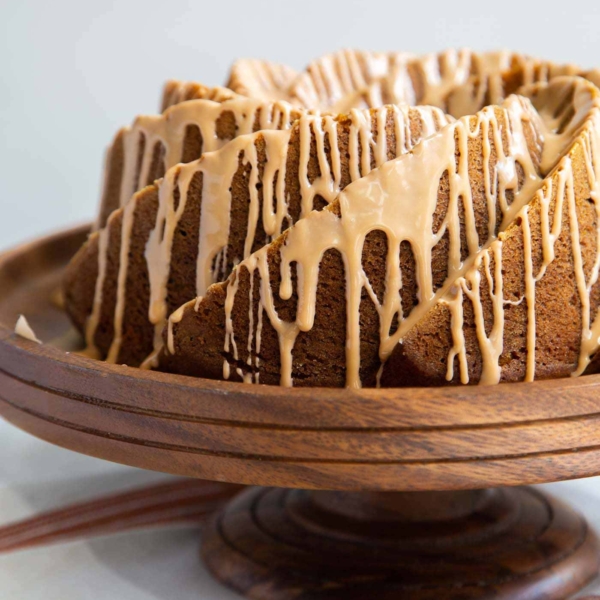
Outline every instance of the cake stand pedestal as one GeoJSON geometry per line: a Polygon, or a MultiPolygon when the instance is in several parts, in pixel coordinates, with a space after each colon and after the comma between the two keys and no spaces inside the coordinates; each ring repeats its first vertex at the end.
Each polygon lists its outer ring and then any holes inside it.
{"type": "Polygon", "coordinates": [[[246,597],[263,600],[314,599],[463,599],[488,598],[512,600],[567,598],[586,584],[598,570],[598,542],[582,518],[563,504],[529,487],[461,492],[382,493],[312,492],[274,488],[253,488],[232,501],[228,507],[211,520],[204,535],[202,552],[205,563],[217,578],[246,597]]]}
{"type": "Polygon", "coordinates": [[[55,294],[64,266],[85,238],[87,229],[82,227],[36,241],[0,256],[0,413],[15,425],[47,441],[86,454],[134,466],[193,477],[265,487],[247,488],[209,522],[203,535],[202,556],[216,578],[248,598],[260,600],[364,599],[453,600],[478,599],[545,600],[569,598],[588,583],[600,570],[600,551],[596,537],[577,512],[534,489],[517,486],[600,474],[600,376],[486,387],[382,390],[288,389],[195,379],[105,364],[66,351],[75,342],[55,294]],[[44,345],[15,336],[13,329],[18,314],[25,314],[44,345]]]}

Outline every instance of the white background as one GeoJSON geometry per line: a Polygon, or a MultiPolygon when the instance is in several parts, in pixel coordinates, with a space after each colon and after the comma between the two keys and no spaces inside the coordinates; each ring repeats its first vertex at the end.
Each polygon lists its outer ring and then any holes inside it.
{"type": "Polygon", "coordinates": [[[168,77],[199,80],[207,84],[223,84],[230,64],[238,56],[268,58],[301,68],[312,58],[344,46],[426,52],[453,46],[470,46],[477,49],[510,48],[560,61],[576,62],[586,67],[600,66],[600,1],[562,0],[475,0],[294,0],[210,0],[182,1],[0,0],[0,249],[53,228],[91,218],[97,202],[103,151],[118,127],[129,123],[137,113],[155,112],[162,83],[168,77]]]}
{"type": "MultiPolygon", "coordinates": [[[[91,218],[97,202],[103,150],[117,128],[130,122],[137,113],[155,112],[162,83],[167,78],[195,79],[207,84],[223,84],[231,61],[240,56],[267,58],[300,68],[312,58],[344,46],[429,52],[451,46],[469,46],[479,49],[509,48],[564,62],[576,62],[585,67],[600,66],[600,1],[461,0],[345,0],[247,1],[222,0],[187,2],[178,1],[0,0],[0,248],[46,231],[91,218]]],[[[217,587],[197,565],[197,536],[191,531],[163,531],[120,536],[15,554],[0,559],[0,598],[36,600],[106,599],[232,599],[236,596],[217,587]]],[[[50,447],[0,423],[0,523],[63,503],[153,479],[158,475],[127,469],[50,447]]],[[[594,480],[563,484],[553,488],[600,524],[600,484],[594,480]]]]}

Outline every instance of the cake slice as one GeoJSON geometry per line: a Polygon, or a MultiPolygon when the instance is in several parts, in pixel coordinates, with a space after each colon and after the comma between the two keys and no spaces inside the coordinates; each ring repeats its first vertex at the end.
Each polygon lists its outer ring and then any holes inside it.
{"type": "Polygon", "coordinates": [[[452,284],[427,313],[405,334],[383,369],[383,386],[462,384],[489,384],[579,375],[588,370],[598,371],[598,360],[588,367],[600,344],[600,287],[598,279],[600,264],[600,99],[596,89],[589,89],[593,99],[593,107],[570,149],[544,183],[531,202],[520,211],[514,221],[491,247],[478,255],[472,268],[452,284]]]}
{"type": "Polygon", "coordinates": [[[138,365],[162,342],[161,334],[168,315],[188,299],[204,293],[213,282],[225,279],[236,264],[274,238],[301,217],[333,201],[341,189],[383,163],[410,150],[417,142],[442,128],[450,121],[438,108],[386,106],[372,111],[355,111],[338,117],[302,115],[289,130],[265,131],[236,138],[218,151],[205,153],[200,160],[171,168],[162,180],[137,193],[125,206],[111,215],[105,228],[93,235],[73,260],[67,271],[64,284],[66,307],[77,327],[85,333],[88,346],[95,355],[115,362],[138,365]]]}
{"type": "Polygon", "coordinates": [[[116,209],[126,204],[133,194],[163,176],[168,169],[179,163],[187,163],[198,159],[205,152],[217,150],[235,137],[261,130],[275,130],[286,129],[304,112],[283,101],[266,102],[241,96],[222,88],[206,88],[192,84],[187,84],[193,93],[204,98],[188,99],[190,90],[180,89],[176,81],[165,85],[164,102],[173,104],[160,115],[138,116],[131,127],[122,128],[116,135],[106,154],[101,204],[96,229],[103,227],[111,213],[116,209]]]}
{"type": "MultiPolygon", "coordinates": [[[[393,350],[400,329],[449,281],[460,275],[466,262],[496,238],[497,232],[505,227],[542,184],[542,122],[528,99],[512,95],[502,106],[492,106],[452,124],[419,143],[410,153],[386,164],[347,187],[327,210],[311,213],[269,245],[256,252],[239,264],[226,282],[211,286],[205,296],[185,304],[171,316],[165,334],[166,346],[159,360],[161,370],[190,375],[286,385],[317,386],[374,385],[382,360],[393,350]]],[[[564,126],[569,136],[583,117],[572,115],[564,126]]],[[[557,152],[560,144],[554,144],[549,153],[557,152]]]]}

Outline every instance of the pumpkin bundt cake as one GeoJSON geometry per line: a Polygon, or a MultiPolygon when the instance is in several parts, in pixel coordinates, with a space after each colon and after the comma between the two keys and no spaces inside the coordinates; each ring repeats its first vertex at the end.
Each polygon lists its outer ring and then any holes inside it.
{"type": "Polygon", "coordinates": [[[557,175],[558,166],[542,181],[539,175],[548,173],[562,152],[581,136],[580,128],[595,127],[596,88],[585,81],[569,79],[522,91],[536,99],[542,119],[523,121],[528,103],[523,97],[510,96],[503,108],[488,107],[473,117],[465,117],[418,144],[411,153],[386,164],[346,188],[328,210],[307,216],[274,242],[243,261],[225,283],[211,287],[205,297],[189,303],[171,316],[161,363],[165,370],[217,377],[223,369],[227,378],[287,385],[375,385],[382,364],[413,324],[476,259],[531,201],[540,185],[545,191],[557,175]],[[535,154],[536,144],[522,142],[527,138],[544,146],[541,157],[535,154]],[[531,124],[539,126],[544,135],[533,137],[531,124]],[[523,122],[530,126],[528,137],[523,122]]]}
{"type": "Polygon", "coordinates": [[[132,126],[118,132],[107,156],[104,191],[95,231],[70,264],[64,280],[65,305],[75,325],[85,336],[88,354],[110,361],[189,375],[258,383],[309,386],[437,385],[451,383],[486,383],[566,376],[595,370],[599,343],[600,200],[596,175],[600,137],[598,73],[506,52],[482,53],[456,49],[425,56],[344,50],[315,60],[301,73],[283,65],[247,59],[234,63],[226,88],[209,88],[194,82],[169,81],[164,88],[160,115],[138,117],[132,126]]]}
{"type": "MultiPolygon", "coordinates": [[[[169,314],[185,301],[205,292],[212,283],[226,278],[235,264],[267,243],[300,218],[334,200],[340,190],[386,161],[407,152],[417,143],[448,123],[448,118],[437,108],[384,106],[370,111],[355,111],[338,117],[302,115],[289,130],[257,133],[238,137],[216,152],[205,153],[200,160],[170,169],[162,180],[134,195],[125,207],[112,213],[105,228],[91,238],[72,262],[65,279],[66,308],[96,354],[114,362],[138,365],[160,344],[162,329],[169,314]]],[[[171,107],[166,114],[192,102],[171,107]]]]}
{"type": "MultiPolygon", "coordinates": [[[[589,93],[592,101],[585,122],[570,148],[530,202],[491,246],[477,255],[473,266],[448,289],[425,315],[404,336],[385,366],[382,381],[383,385],[435,385],[449,382],[494,384],[503,381],[527,381],[581,374],[587,369],[600,337],[600,285],[599,278],[600,256],[600,195],[600,96],[595,88],[577,81],[573,83],[576,96],[589,93]]],[[[541,95],[556,94],[552,87],[537,92],[541,95]]]]}

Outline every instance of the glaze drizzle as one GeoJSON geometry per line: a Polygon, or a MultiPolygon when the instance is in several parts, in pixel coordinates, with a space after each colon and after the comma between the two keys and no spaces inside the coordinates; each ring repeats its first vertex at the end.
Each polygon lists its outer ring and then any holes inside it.
{"type": "MultiPolygon", "coordinates": [[[[162,344],[161,334],[168,316],[167,296],[174,235],[187,206],[191,181],[198,173],[202,174],[201,217],[196,265],[196,293],[201,296],[211,284],[227,277],[230,263],[236,264],[251,253],[256,238],[259,219],[267,237],[265,243],[276,237],[294,221],[288,210],[288,191],[286,187],[286,173],[292,151],[297,154],[301,203],[299,218],[304,217],[314,209],[316,197],[331,203],[342,187],[342,165],[346,166],[351,180],[358,179],[389,159],[407,152],[420,140],[434,133],[450,120],[439,109],[428,107],[387,106],[371,111],[352,110],[348,116],[338,117],[303,114],[289,130],[266,131],[238,137],[216,152],[205,152],[200,160],[172,168],[158,184],[159,207],[155,226],[146,245],[146,257],[150,282],[149,320],[155,327],[155,351],[144,366],[154,366],[162,344]],[[240,167],[240,160],[248,169],[249,208],[244,248],[240,255],[232,256],[229,242],[232,201],[231,183],[240,167]],[[313,157],[312,148],[316,148],[320,176],[309,178],[309,163],[313,157]],[[343,131],[347,138],[347,154],[343,154],[339,142],[343,131]],[[257,143],[263,143],[266,159],[259,159],[257,143]],[[388,146],[390,131],[395,145],[388,146]]],[[[132,233],[136,196],[124,208],[116,308],[114,318],[114,338],[108,357],[108,361],[117,361],[121,347],[125,290],[127,285],[128,251],[132,233]]],[[[87,345],[93,340],[101,308],[105,257],[107,250],[105,245],[99,253],[99,274],[92,314],[88,322],[87,345]]]]}
{"type": "MultiPolygon", "coordinates": [[[[541,184],[538,168],[528,146],[524,128],[526,122],[536,130],[541,130],[536,113],[527,100],[512,95],[501,108],[487,107],[474,117],[467,117],[448,125],[436,134],[420,142],[411,153],[389,162],[349,186],[338,197],[341,218],[329,211],[313,212],[290,229],[281,250],[281,282],[279,294],[282,299],[289,299],[293,293],[291,266],[295,262],[298,274],[298,307],[295,322],[284,321],[277,314],[268,271],[268,247],[263,248],[244,260],[236,269],[243,267],[251,274],[260,273],[261,290],[258,314],[267,317],[279,336],[281,372],[281,385],[292,386],[293,347],[298,333],[312,329],[315,314],[319,267],[324,251],[334,248],[340,252],[346,266],[346,386],[360,388],[360,328],[359,321],[361,292],[370,285],[361,263],[364,240],[370,231],[381,230],[386,233],[388,242],[386,289],[382,303],[372,294],[380,319],[380,358],[385,361],[409,325],[427,310],[436,297],[431,267],[432,250],[445,234],[449,234],[448,279],[454,279],[465,267],[461,256],[460,235],[465,233],[470,256],[494,238],[496,230],[512,220],[517,212],[541,184]],[[407,240],[413,248],[419,303],[405,320],[401,301],[402,276],[399,262],[400,244],[407,240]],[[471,172],[480,168],[485,184],[485,200],[489,217],[487,239],[480,240],[472,197],[471,172]],[[438,202],[438,185],[444,173],[449,173],[450,199],[445,217],[437,232],[433,232],[433,220],[438,202]],[[483,138],[483,156],[470,156],[469,139],[483,138]],[[394,334],[389,334],[394,317],[401,321],[394,334]],[[460,217],[459,198],[466,212],[463,224],[460,217]],[[493,155],[489,140],[493,140],[495,163],[490,163],[493,155]],[[517,163],[523,171],[523,178],[519,181],[517,163]],[[512,193],[512,204],[508,200],[507,191],[512,193]]],[[[237,341],[233,327],[232,314],[240,277],[230,277],[225,307],[226,329],[224,353],[238,360],[237,345],[241,343],[252,345],[253,340],[237,341]]],[[[248,363],[253,368],[245,372],[237,366],[235,373],[245,381],[258,381],[259,365],[248,363]]],[[[224,378],[230,376],[230,365],[225,359],[224,378]]],[[[259,356],[259,348],[248,359],[259,356]]]]}
{"type": "MultiPolygon", "coordinates": [[[[166,171],[178,163],[198,159],[203,152],[210,152],[221,148],[233,138],[260,130],[277,130],[289,128],[294,120],[300,116],[301,111],[282,101],[267,102],[233,94],[222,88],[205,88],[203,92],[212,99],[196,99],[180,102],[168,108],[161,115],[143,115],[137,117],[131,127],[120,129],[107,153],[104,188],[102,195],[102,204],[116,208],[124,206],[134,193],[163,176],[166,171]],[[120,142],[123,147],[123,163],[117,197],[113,196],[111,185],[113,175],[109,172],[110,156],[120,142]],[[198,148],[196,156],[185,158],[184,147],[190,128],[195,128],[198,148]],[[229,119],[229,126],[224,126],[223,119],[229,119]]],[[[167,84],[165,94],[169,102],[178,100],[177,93],[167,84]]],[[[103,207],[100,211],[101,215],[109,212],[103,207]]]]}
{"type": "MultiPolygon", "coordinates": [[[[523,381],[534,381],[536,372],[537,317],[536,308],[536,288],[557,260],[555,248],[560,235],[568,227],[572,266],[565,265],[566,272],[573,271],[580,308],[581,322],[581,340],[578,357],[570,373],[574,376],[582,375],[600,345],[600,317],[592,312],[591,294],[598,281],[600,265],[600,95],[596,89],[582,80],[576,80],[574,87],[574,104],[587,107],[585,122],[572,144],[567,155],[563,156],[530,203],[519,211],[511,228],[520,230],[523,241],[523,262],[502,267],[503,251],[506,242],[501,239],[495,242],[489,250],[478,255],[472,268],[462,277],[457,280],[440,302],[449,308],[451,315],[451,333],[453,344],[447,358],[447,381],[454,380],[454,358],[458,358],[460,380],[464,385],[470,381],[468,360],[463,326],[466,302],[470,302],[475,318],[476,337],[482,362],[482,372],[478,382],[483,385],[501,382],[503,371],[500,359],[506,334],[505,306],[512,302],[503,296],[503,278],[517,269],[523,271],[525,283],[525,294],[518,302],[524,302],[527,308],[526,331],[526,365],[523,381]],[[584,266],[584,252],[577,209],[577,202],[588,202],[588,196],[595,209],[594,261],[587,277],[584,266]],[[482,289],[484,280],[492,301],[492,333],[487,335],[483,314],[484,299],[482,289]],[[574,169],[582,167],[586,172],[588,188],[583,198],[576,195],[574,169]],[[540,239],[533,239],[530,224],[530,213],[533,206],[540,212],[540,239]],[[541,246],[542,254],[541,262],[536,271],[532,255],[532,248],[537,245],[541,246]],[[568,226],[564,222],[564,214],[568,214],[568,226]],[[492,271],[489,266],[492,261],[495,267],[492,271]]],[[[551,127],[546,136],[551,140],[561,113],[549,121],[551,127]]],[[[560,89],[549,106],[560,104],[560,89]]],[[[556,290],[556,302],[560,302],[560,290],[556,290]]],[[[509,330],[515,335],[515,326],[509,330]]],[[[575,116],[574,121],[581,123],[575,116]]]]}

